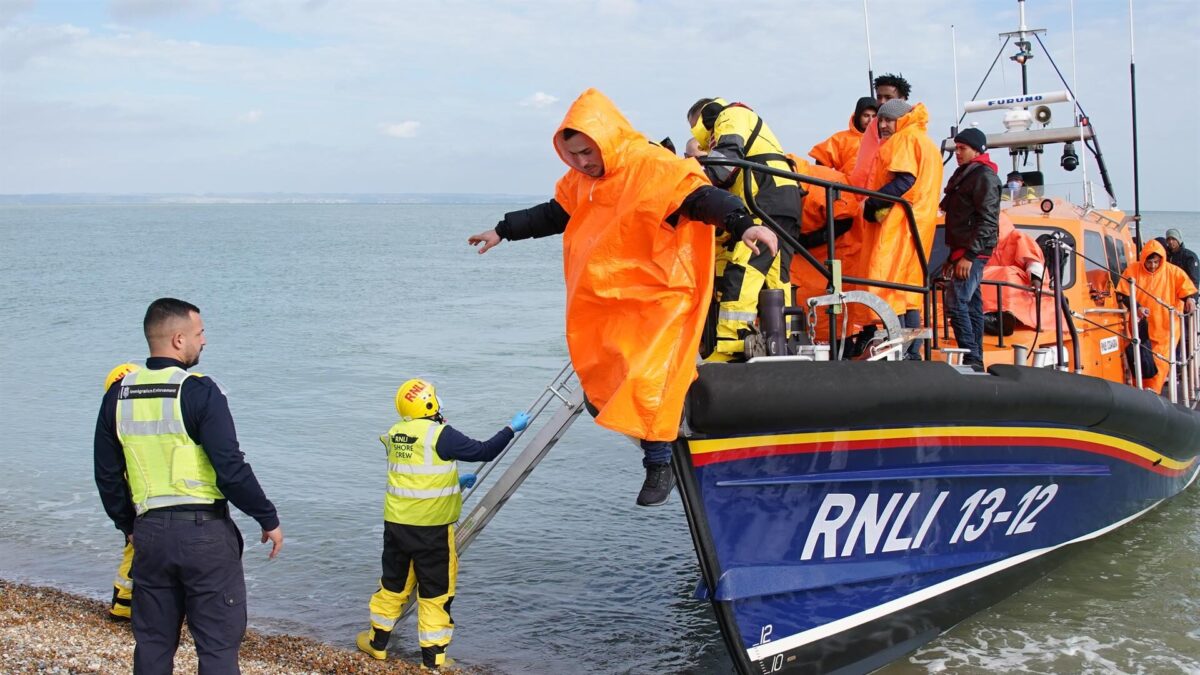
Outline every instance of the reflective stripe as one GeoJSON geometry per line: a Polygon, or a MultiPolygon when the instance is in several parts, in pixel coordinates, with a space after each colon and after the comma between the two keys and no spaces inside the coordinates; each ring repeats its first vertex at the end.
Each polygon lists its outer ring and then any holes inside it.
{"type": "Polygon", "coordinates": [[[395,487],[389,485],[387,489],[388,493],[395,496],[418,499],[430,499],[453,496],[461,491],[457,485],[440,489],[417,490],[395,487]]]}
{"type": "Polygon", "coordinates": [[[421,631],[418,632],[418,637],[420,641],[437,641],[444,640],[448,642],[451,640],[453,632],[453,628],[449,628],[441,630],[429,632],[421,631]]]}
{"type": "MultiPolygon", "coordinates": [[[[118,431],[120,435],[145,436],[152,436],[170,434],[186,434],[186,429],[182,421],[170,418],[153,421],[134,421],[130,419],[123,419],[118,422],[118,431]]],[[[127,415],[132,416],[132,405],[123,406],[123,418],[127,415]]],[[[175,399],[164,399],[169,402],[175,399]]]]}
{"type": "Polygon", "coordinates": [[[372,613],[371,612],[370,617],[371,622],[389,631],[393,629],[398,619],[390,619],[378,614],[372,613]]]}
{"type": "Polygon", "coordinates": [[[417,474],[429,475],[449,473],[455,470],[455,464],[446,464],[434,466],[430,466],[426,465],[422,466],[392,463],[388,463],[388,467],[390,471],[398,473],[417,474]]]}
{"type": "Polygon", "coordinates": [[[757,318],[757,313],[753,312],[740,312],[724,310],[720,310],[718,314],[718,320],[730,320],[752,322],[757,318]]]}
{"type": "Polygon", "coordinates": [[[158,508],[189,504],[213,504],[216,500],[184,495],[168,495],[164,496],[149,497],[144,503],[134,505],[137,515],[141,515],[147,511],[158,508]]]}
{"type": "Polygon", "coordinates": [[[119,575],[114,579],[114,586],[124,590],[131,590],[133,587],[133,583],[131,579],[125,579],[119,575]]]}

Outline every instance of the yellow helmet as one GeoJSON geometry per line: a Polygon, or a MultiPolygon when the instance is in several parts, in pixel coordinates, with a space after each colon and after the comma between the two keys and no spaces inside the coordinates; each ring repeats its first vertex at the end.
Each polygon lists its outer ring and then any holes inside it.
{"type": "Polygon", "coordinates": [[[121,379],[130,373],[140,370],[140,366],[134,363],[122,363],[111,370],[106,376],[103,387],[105,392],[117,381],[121,379]]]}
{"type": "Polygon", "coordinates": [[[423,379],[415,378],[403,383],[397,390],[395,400],[396,410],[404,420],[410,420],[428,418],[438,415],[441,409],[441,404],[433,384],[423,379]]]}

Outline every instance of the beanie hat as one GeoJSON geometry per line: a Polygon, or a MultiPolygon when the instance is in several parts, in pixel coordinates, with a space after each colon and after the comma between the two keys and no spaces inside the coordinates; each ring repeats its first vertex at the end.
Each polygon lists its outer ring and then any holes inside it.
{"type": "Polygon", "coordinates": [[[880,106],[878,110],[878,116],[887,119],[894,120],[898,119],[912,110],[912,106],[905,101],[900,99],[891,99],[880,106]]]}
{"type": "Polygon", "coordinates": [[[856,117],[862,114],[865,110],[869,109],[877,111],[879,106],[873,97],[862,97],[857,101],[854,113],[856,117]]]}
{"type": "Polygon", "coordinates": [[[978,153],[984,153],[987,149],[987,142],[986,135],[978,129],[973,127],[968,127],[954,137],[954,141],[970,147],[978,153]]]}
{"type": "Polygon", "coordinates": [[[1182,235],[1178,229],[1173,228],[1166,230],[1165,237],[1169,239],[1173,238],[1181,242],[1183,241],[1182,235]]]}

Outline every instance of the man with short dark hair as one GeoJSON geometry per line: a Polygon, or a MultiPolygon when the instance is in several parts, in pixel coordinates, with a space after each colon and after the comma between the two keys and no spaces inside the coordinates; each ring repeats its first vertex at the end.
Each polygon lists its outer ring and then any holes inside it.
{"type": "Polygon", "coordinates": [[[171,673],[185,614],[193,637],[201,673],[239,673],[238,653],[246,625],[246,593],[241,558],[243,540],[227,509],[230,502],[260,523],[262,542],[272,541],[271,559],[282,549],[283,535],[274,506],[267,498],[240,450],[224,391],[213,379],[186,371],[197,364],[206,342],[203,323],[196,305],[172,298],[159,298],[148,307],[142,326],[151,352],[144,368],[126,375],[106,392],[96,425],[94,445],[94,476],[106,513],[134,545],[132,626],[136,643],[133,669],[136,674],[171,673]]]}
{"type": "Polygon", "coordinates": [[[895,99],[907,101],[911,93],[911,86],[901,74],[886,73],[875,78],[873,83],[876,96],[876,102],[881,106],[888,101],[895,99]]]}
{"type": "Polygon", "coordinates": [[[985,133],[975,128],[967,128],[954,137],[955,155],[958,167],[945,188],[940,207],[945,213],[945,241],[950,253],[942,273],[947,279],[945,307],[959,347],[971,350],[963,359],[964,364],[978,371],[984,370],[982,346],[984,323],[981,283],[984,267],[997,242],[1000,205],[1000,185],[996,166],[988,156],[985,133]]]}

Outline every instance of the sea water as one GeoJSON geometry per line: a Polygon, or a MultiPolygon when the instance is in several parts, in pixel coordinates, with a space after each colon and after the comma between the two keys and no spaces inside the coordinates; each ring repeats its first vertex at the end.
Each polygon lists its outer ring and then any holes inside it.
{"type": "MultiPolygon", "coordinates": [[[[91,448],[103,377],[114,364],[146,356],[140,324],[147,303],[160,296],[175,296],[201,306],[209,341],[196,370],[216,377],[227,389],[242,448],[280,514],[287,542],[280,558],[268,562],[254,521],[236,514],[248,544],[245,559],[252,627],[308,636],[352,649],[354,634],[367,626],[367,600],[379,583],[385,462],[378,436],[394,422],[393,393],[403,380],[419,375],[436,382],[450,423],[469,435],[486,439],[535,398],[565,362],[560,240],[507,241],[481,257],[465,242],[469,235],[490,228],[513,204],[108,205],[0,207],[0,576],[108,599],[123,540],[101,509],[92,477],[91,448]]],[[[633,505],[643,474],[636,445],[583,416],[461,558],[452,653],[462,663],[498,673],[724,673],[732,670],[709,604],[692,598],[699,572],[679,498],[652,510],[633,505]]],[[[985,612],[885,672],[1198,672],[1200,659],[1200,492],[1196,489],[1081,551],[1045,579],[985,612]]],[[[1146,214],[1147,235],[1177,226],[1200,246],[1200,213],[1146,214]]],[[[397,629],[392,646],[417,658],[415,627],[410,620],[397,629]]]]}

